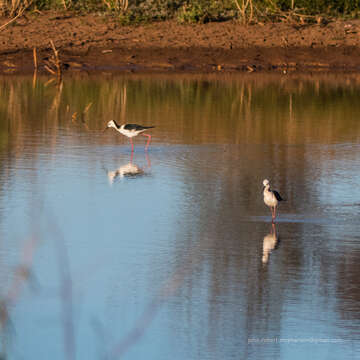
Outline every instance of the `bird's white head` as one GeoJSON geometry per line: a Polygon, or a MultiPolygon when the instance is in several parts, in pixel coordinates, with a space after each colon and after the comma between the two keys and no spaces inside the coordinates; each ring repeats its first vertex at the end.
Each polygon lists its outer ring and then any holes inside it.
{"type": "Polygon", "coordinates": [[[263,181],[263,185],[264,187],[269,186],[270,182],[269,184],[269,180],[265,179],[263,181]]]}
{"type": "Polygon", "coordinates": [[[107,124],[107,128],[109,128],[114,127],[112,128],[117,128],[115,123],[114,120],[110,120],[107,124]]]}

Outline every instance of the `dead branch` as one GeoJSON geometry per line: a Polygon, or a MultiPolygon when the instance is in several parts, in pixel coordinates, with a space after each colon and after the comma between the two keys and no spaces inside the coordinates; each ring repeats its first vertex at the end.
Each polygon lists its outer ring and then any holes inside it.
{"type": "Polygon", "coordinates": [[[21,16],[22,16],[24,12],[32,3],[32,1],[30,1],[30,2],[21,8],[19,10],[18,14],[9,21],[1,26],[0,27],[0,31],[1,31],[6,28],[6,27],[12,23],[21,16]]]}
{"type": "Polygon", "coordinates": [[[83,114],[86,114],[89,110],[92,105],[92,102],[90,102],[85,108],[83,112],[83,114]]]}
{"type": "Polygon", "coordinates": [[[54,75],[56,75],[56,72],[46,65],[44,65],[44,68],[49,72],[54,75]]]}
{"type": "Polygon", "coordinates": [[[54,63],[56,67],[57,71],[58,80],[60,81],[62,77],[61,63],[59,58],[58,51],[55,46],[53,40],[50,40],[50,43],[54,53],[54,63]]]}
{"type": "Polygon", "coordinates": [[[242,0],[242,5],[240,5],[238,0],[234,0],[236,6],[238,10],[241,15],[243,23],[247,24],[248,23],[252,22],[254,9],[252,0],[242,0]],[[247,12],[249,6],[249,11],[248,20],[247,17],[247,12]]]}
{"type": "Polygon", "coordinates": [[[105,3],[109,10],[111,10],[111,5],[108,1],[104,0],[102,1],[105,3]]]}

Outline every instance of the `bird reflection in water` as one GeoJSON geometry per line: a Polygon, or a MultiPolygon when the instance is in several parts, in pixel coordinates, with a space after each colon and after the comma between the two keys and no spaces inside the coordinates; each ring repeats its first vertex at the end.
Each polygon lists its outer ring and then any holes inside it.
{"type": "Polygon", "coordinates": [[[147,153],[145,155],[147,163],[147,164],[146,168],[137,166],[139,165],[134,164],[133,159],[134,154],[132,153],[130,158],[130,162],[121,166],[117,169],[113,170],[106,170],[108,179],[110,185],[113,185],[116,180],[126,178],[134,178],[143,176],[148,174],[146,170],[151,168],[151,164],[149,156],[147,153]]]}
{"type": "Polygon", "coordinates": [[[279,237],[277,236],[276,227],[275,223],[272,223],[271,229],[269,234],[266,235],[263,240],[263,250],[262,263],[265,264],[267,263],[269,259],[270,253],[278,247],[279,243],[279,237]]]}

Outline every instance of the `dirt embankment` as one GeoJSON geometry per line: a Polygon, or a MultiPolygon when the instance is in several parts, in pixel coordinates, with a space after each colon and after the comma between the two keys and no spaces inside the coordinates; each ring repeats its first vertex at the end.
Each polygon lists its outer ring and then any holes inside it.
{"type": "MultiPolygon", "coordinates": [[[[120,26],[113,18],[96,15],[75,16],[70,14],[50,12],[23,17],[0,31],[0,73],[28,73],[34,71],[33,48],[37,49],[38,72],[46,72],[45,67],[52,53],[49,40],[53,40],[57,49],[65,72],[83,71],[92,72],[142,72],[201,72],[262,71],[271,72],[345,71],[360,72],[360,20],[336,21],[324,25],[272,24],[262,24],[246,26],[233,22],[213,23],[202,25],[180,25],[175,20],[139,26],[120,26]]],[[[8,19],[2,19],[0,23],[5,24],[8,19]]]]}

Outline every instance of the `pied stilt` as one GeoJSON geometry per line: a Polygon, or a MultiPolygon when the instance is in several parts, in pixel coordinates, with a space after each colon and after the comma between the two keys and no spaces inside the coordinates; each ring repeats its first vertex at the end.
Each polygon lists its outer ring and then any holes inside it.
{"type": "Polygon", "coordinates": [[[104,130],[104,131],[110,128],[113,128],[122,134],[129,138],[132,146],[132,153],[134,150],[134,146],[132,138],[140,134],[144,136],[148,137],[148,140],[145,147],[145,150],[147,150],[149,146],[151,139],[151,135],[143,133],[148,129],[153,128],[155,127],[153,126],[143,126],[135,124],[127,124],[119,125],[113,120],[112,120],[107,123],[107,127],[104,130]]]}
{"type": "Polygon", "coordinates": [[[270,189],[270,185],[269,180],[265,179],[264,181],[263,179],[263,184],[264,188],[263,189],[264,203],[268,206],[270,207],[272,215],[272,221],[273,223],[276,217],[276,206],[277,208],[279,202],[284,200],[277,191],[273,190],[270,189]]]}

